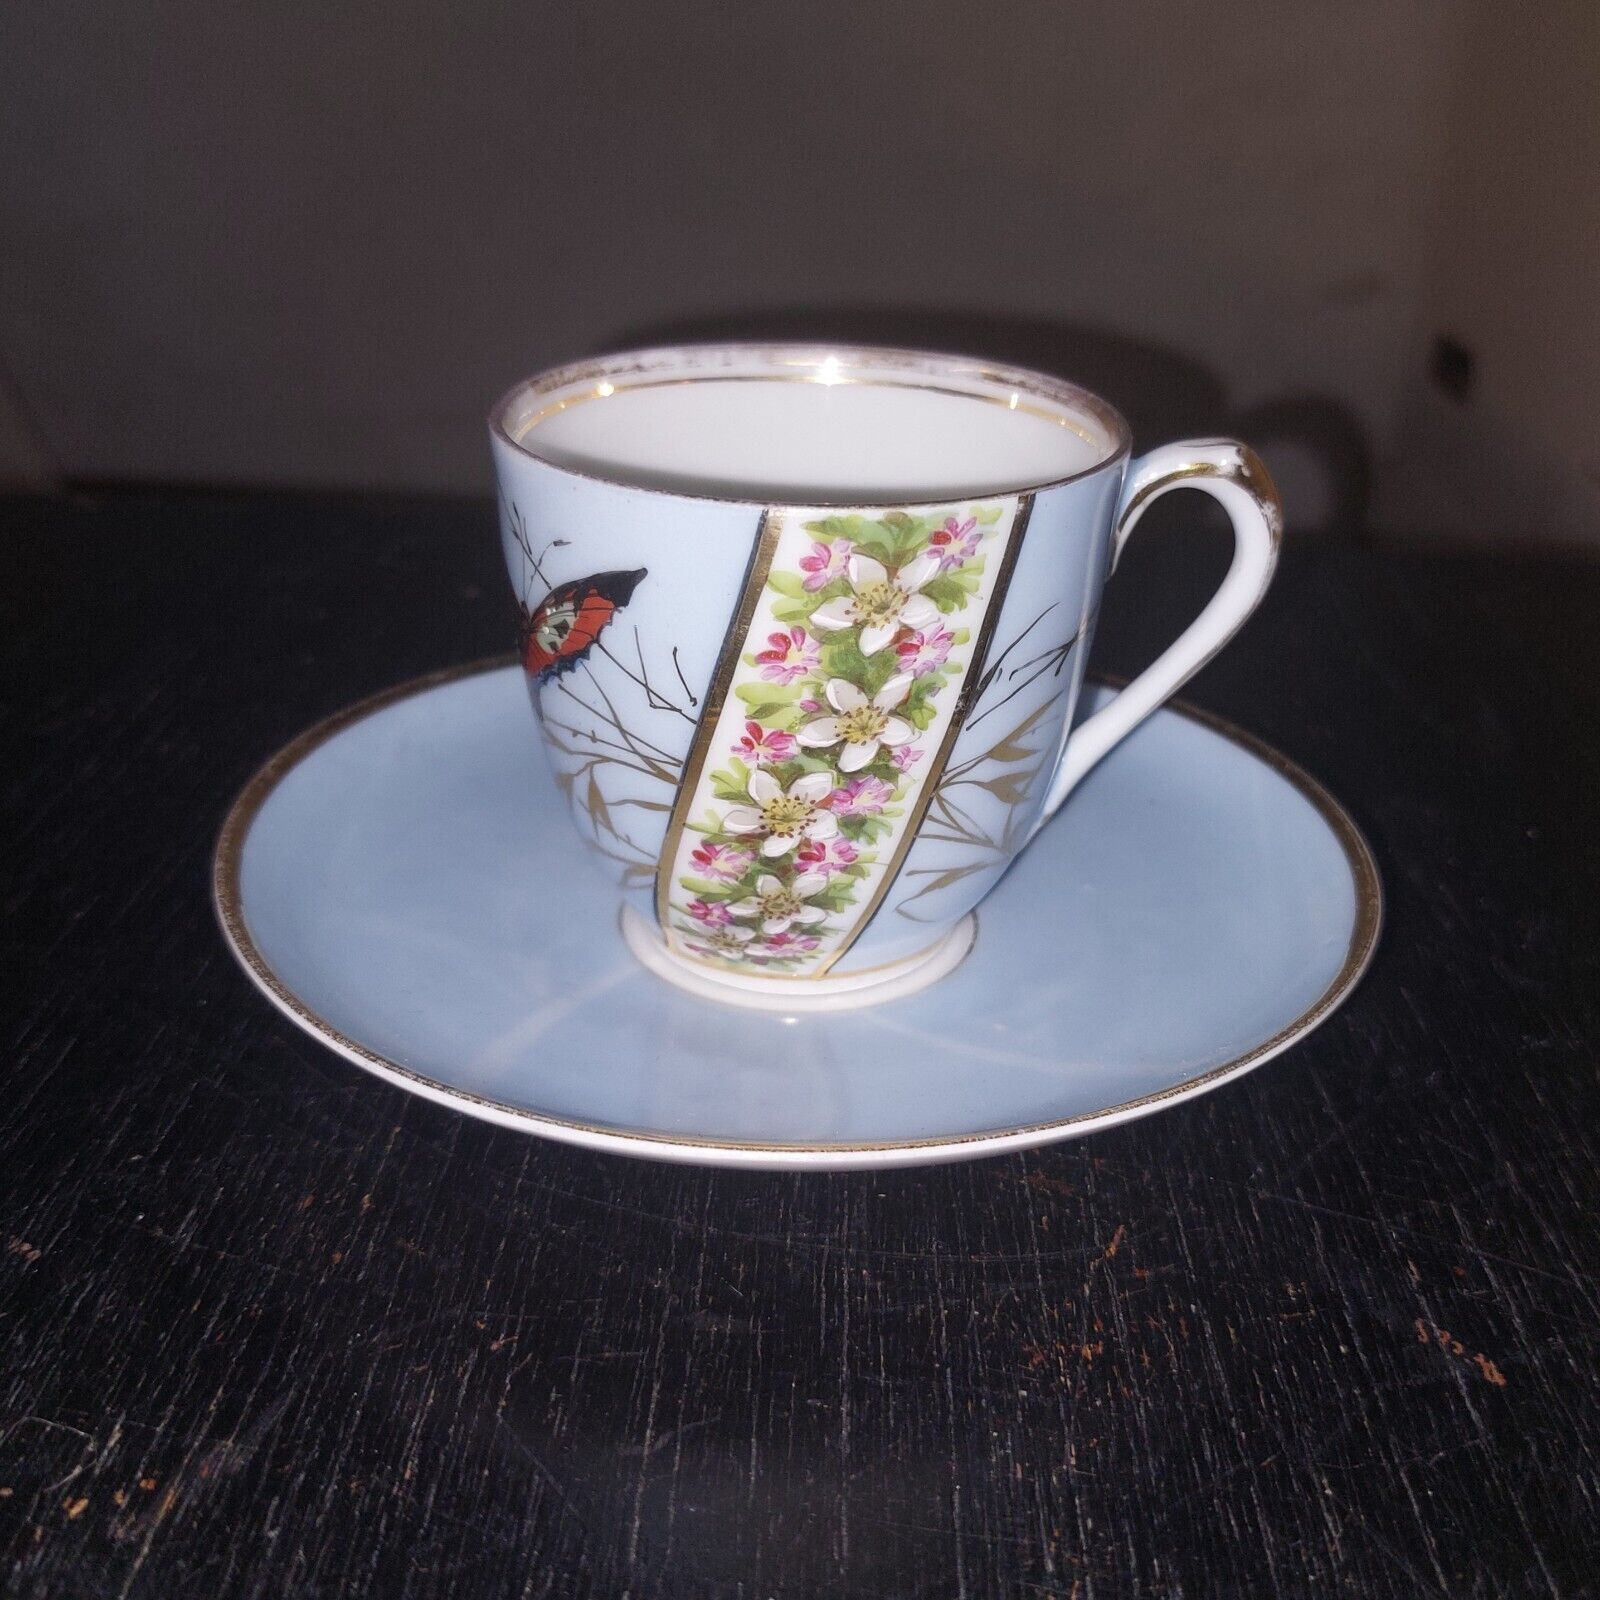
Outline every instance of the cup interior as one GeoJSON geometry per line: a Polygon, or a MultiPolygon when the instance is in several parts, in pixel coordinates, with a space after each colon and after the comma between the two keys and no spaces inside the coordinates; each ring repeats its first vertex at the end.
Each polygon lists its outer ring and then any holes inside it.
{"type": "Polygon", "coordinates": [[[910,504],[1036,489],[1094,471],[1127,450],[1127,426],[1111,406],[1070,383],[1020,369],[997,368],[964,358],[846,347],[710,346],[638,352],[551,371],[512,389],[490,418],[495,431],[514,447],[551,465],[614,482],[698,497],[812,505],[910,504]]]}

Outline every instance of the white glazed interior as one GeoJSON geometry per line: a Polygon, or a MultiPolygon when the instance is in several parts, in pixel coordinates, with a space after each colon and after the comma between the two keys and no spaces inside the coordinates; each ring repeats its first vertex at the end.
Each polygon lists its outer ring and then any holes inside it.
{"type": "Polygon", "coordinates": [[[1099,467],[1126,449],[1126,427],[1114,410],[1083,390],[1043,375],[917,352],[789,346],[711,346],[634,353],[547,373],[516,387],[496,409],[492,422],[501,436],[530,455],[567,470],[635,486],[709,498],[812,504],[891,504],[1023,491],[1070,479],[1099,467]]]}

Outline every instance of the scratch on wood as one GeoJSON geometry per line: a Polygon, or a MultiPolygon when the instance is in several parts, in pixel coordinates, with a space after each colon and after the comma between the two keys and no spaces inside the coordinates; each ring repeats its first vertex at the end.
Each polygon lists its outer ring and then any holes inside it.
{"type": "MultiPolygon", "coordinates": [[[[1426,1346],[1432,1344],[1454,1358],[1469,1359],[1466,1347],[1448,1331],[1435,1325],[1426,1324],[1420,1316],[1414,1322],[1417,1342],[1426,1346]]],[[[1505,1388],[1508,1381],[1499,1366],[1486,1354],[1479,1352],[1470,1357],[1471,1364],[1475,1365],[1483,1379],[1497,1387],[1505,1388]]]]}

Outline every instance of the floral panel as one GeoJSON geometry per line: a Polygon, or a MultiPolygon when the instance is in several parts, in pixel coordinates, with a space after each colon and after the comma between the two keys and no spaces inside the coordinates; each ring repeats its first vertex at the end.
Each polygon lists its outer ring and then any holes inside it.
{"type": "Polygon", "coordinates": [[[769,514],[744,607],[750,624],[723,656],[726,695],[701,726],[675,812],[657,890],[663,928],[674,950],[731,970],[818,977],[850,946],[892,882],[954,737],[964,686],[978,668],[984,626],[1013,537],[1020,537],[1019,500],[1009,497],[924,511],[792,511],[769,514]]]}

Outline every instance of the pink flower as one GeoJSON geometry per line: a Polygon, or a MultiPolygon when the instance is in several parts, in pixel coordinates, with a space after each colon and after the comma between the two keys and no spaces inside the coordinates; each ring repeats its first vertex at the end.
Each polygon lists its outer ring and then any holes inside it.
{"type": "Polygon", "coordinates": [[[854,545],[847,539],[838,539],[829,544],[814,540],[811,553],[800,558],[799,567],[807,574],[803,581],[803,586],[807,592],[815,592],[844,575],[854,545]]]}
{"type": "Polygon", "coordinates": [[[799,702],[800,709],[808,713],[822,711],[823,703],[815,698],[806,697],[799,702]]]}
{"type": "Polygon", "coordinates": [[[929,536],[929,549],[940,558],[940,571],[947,571],[962,564],[977,551],[981,538],[974,518],[959,521],[952,515],[947,517],[943,525],[929,536]]]}
{"type": "Polygon", "coordinates": [[[753,953],[763,955],[782,957],[808,953],[817,949],[821,940],[815,935],[791,931],[784,931],[768,935],[753,953]]]}
{"type": "Polygon", "coordinates": [[[691,860],[698,875],[713,882],[734,883],[744,876],[754,858],[752,853],[734,846],[707,842],[692,851],[691,860]]]}
{"type": "Polygon", "coordinates": [[[914,764],[922,759],[924,753],[909,744],[891,752],[890,759],[893,765],[901,771],[909,771],[914,764]]]}
{"type": "Polygon", "coordinates": [[[796,853],[796,868],[803,873],[818,873],[829,876],[856,862],[860,853],[854,844],[840,835],[828,840],[808,840],[796,853]]]}
{"type": "Polygon", "coordinates": [[[895,645],[899,670],[909,672],[915,676],[922,676],[943,666],[947,660],[954,643],[953,633],[938,622],[925,629],[912,632],[908,637],[895,645]]]}
{"type": "Polygon", "coordinates": [[[878,814],[893,797],[893,791],[888,783],[874,776],[862,775],[850,779],[842,786],[834,789],[823,803],[837,816],[864,816],[878,814]]]}
{"type": "Polygon", "coordinates": [[[765,729],[755,720],[747,720],[743,737],[733,746],[733,753],[753,765],[782,763],[793,758],[798,746],[793,735],[781,731],[765,729]]]}
{"type": "Polygon", "coordinates": [[[689,903],[685,908],[690,916],[703,927],[712,930],[728,926],[732,919],[731,914],[727,905],[720,902],[706,902],[697,898],[689,903]]]}
{"type": "Polygon", "coordinates": [[[820,646],[798,625],[769,634],[768,648],[755,654],[762,678],[787,685],[815,670],[819,662],[820,646]]]}

